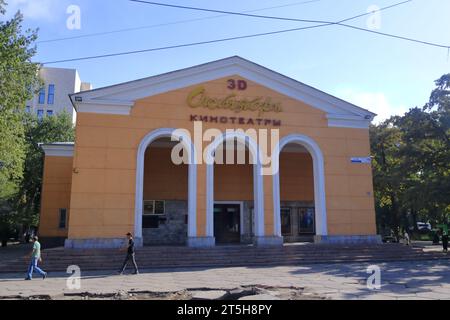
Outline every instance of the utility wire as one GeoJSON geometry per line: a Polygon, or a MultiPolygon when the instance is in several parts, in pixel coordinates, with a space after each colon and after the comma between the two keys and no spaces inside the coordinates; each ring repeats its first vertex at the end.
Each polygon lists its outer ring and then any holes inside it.
{"type": "Polygon", "coordinates": [[[221,10],[212,9],[178,5],[141,0],[130,0],[128,1],[139,3],[173,8],[208,12],[212,12],[232,15],[265,19],[288,21],[304,22],[309,23],[318,23],[326,25],[336,25],[360,31],[367,32],[384,36],[398,39],[422,44],[437,47],[448,49],[450,46],[430,42],[392,34],[386,33],[347,24],[343,23],[348,21],[384,10],[396,7],[414,1],[412,0],[407,0],[370,12],[336,22],[332,22],[320,20],[300,19],[294,18],[260,15],[221,10]]]}
{"type": "MultiPolygon", "coordinates": [[[[333,25],[335,25],[342,22],[324,22],[316,25],[268,32],[255,34],[232,37],[212,40],[189,43],[147,49],[123,52],[99,55],[83,57],[68,59],[45,62],[43,63],[44,65],[68,62],[88,60],[127,55],[173,49],[187,47],[210,44],[257,37],[272,35],[291,32],[311,29],[333,25]]],[[[360,29],[378,34],[382,34],[391,37],[423,44],[450,49],[450,46],[446,46],[432,43],[389,34],[386,34],[371,30],[352,26],[348,26],[355,29],[360,29]]],[[[340,21],[344,22],[381,11],[393,7],[389,6],[372,12],[362,14],[342,20],[340,21]]],[[[401,2],[406,3],[412,0],[401,2]]],[[[401,4],[396,4],[393,6],[400,5],[401,4]]]]}
{"type": "Polygon", "coordinates": [[[353,29],[367,32],[388,37],[407,41],[421,44],[440,48],[450,49],[450,45],[445,45],[431,42],[422,40],[415,39],[407,37],[381,32],[373,30],[345,24],[338,24],[340,25],[349,28],[353,29]]]}
{"type": "Polygon", "coordinates": [[[318,25],[277,31],[255,34],[239,36],[219,39],[204,41],[183,44],[168,46],[139,50],[108,54],[76,58],[61,60],[47,62],[41,63],[44,65],[68,62],[87,60],[119,56],[150,52],[172,49],[202,45],[223,42],[242,39],[271,35],[296,31],[316,28],[320,26],[330,25],[328,24],[324,24],[322,25],[318,25]]]}
{"type": "MultiPolygon", "coordinates": [[[[228,14],[220,14],[206,17],[190,19],[176,21],[157,24],[142,26],[127,28],[101,32],[85,34],[74,36],[57,38],[51,39],[47,39],[36,41],[37,44],[48,43],[70,40],[85,38],[93,37],[112,34],[134,31],[146,29],[150,29],[154,28],[180,24],[201,21],[213,19],[228,16],[228,14]]],[[[268,10],[288,7],[295,6],[317,2],[322,0],[307,0],[309,1],[304,1],[287,4],[283,5],[268,7],[252,10],[243,11],[242,13],[247,13],[263,11],[268,10]]]]}
{"type": "MultiPolygon", "coordinates": [[[[277,20],[297,22],[314,23],[331,23],[328,21],[307,19],[303,19],[284,17],[273,16],[252,14],[251,13],[220,10],[196,7],[171,4],[142,0],[130,0],[128,1],[133,2],[158,6],[173,8],[189,10],[207,12],[224,14],[255,18],[277,20]]],[[[405,4],[414,1],[412,0],[406,0],[383,8],[383,10],[391,8],[405,4]]],[[[364,16],[368,14],[372,14],[373,12],[369,12],[348,19],[342,20],[332,24],[338,24],[344,22],[364,16]]],[[[375,12],[382,10],[376,10],[375,12]]]]}

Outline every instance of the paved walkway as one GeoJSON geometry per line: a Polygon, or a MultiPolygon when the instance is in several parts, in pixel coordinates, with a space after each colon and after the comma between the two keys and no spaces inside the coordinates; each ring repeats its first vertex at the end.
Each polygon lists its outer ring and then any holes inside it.
{"type": "MultiPolygon", "coordinates": [[[[301,298],[316,297],[331,299],[450,299],[450,261],[422,261],[420,262],[400,262],[379,264],[381,272],[381,290],[368,290],[367,285],[367,279],[370,275],[367,271],[368,264],[348,264],[316,265],[292,267],[225,268],[203,269],[175,269],[143,271],[140,275],[126,275],[122,276],[100,272],[90,272],[82,273],[81,288],[76,290],[71,290],[66,287],[68,275],[63,273],[55,273],[45,280],[36,277],[33,281],[23,281],[23,275],[0,274],[0,297],[26,297],[42,295],[48,295],[56,299],[68,293],[87,292],[94,294],[108,294],[120,292],[140,291],[163,292],[175,292],[185,290],[210,290],[228,290],[243,286],[291,287],[299,289],[302,293],[301,298]]],[[[272,295],[277,295],[275,290],[272,295]]]]}

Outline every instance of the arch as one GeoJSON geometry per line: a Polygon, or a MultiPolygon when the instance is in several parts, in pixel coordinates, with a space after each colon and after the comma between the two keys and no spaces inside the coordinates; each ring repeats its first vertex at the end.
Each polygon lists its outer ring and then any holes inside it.
{"type": "Polygon", "coordinates": [[[206,237],[214,237],[214,154],[217,148],[226,141],[232,139],[236,139],[247,147],[252,155],[254,163],[253,166],[253,184],[254,204],[255,226],[255,237],[264,237],[264,209],[263,186],[263,180],[259,149],[257,144],[253,138],[241,131],[229,131],[218,137],[210,144],[208,146],[205,152],[206,158],[206,186],[207,190],[206,199],[206,237]]]}
{"type": "Polygon", "coordinates": [[[160,138],[165,138],[174,136],[177,137],[184,146],[188,153],[189,160],[188,171],[188,237],[196,237],[196,198],[197,182],[196,151],[188,132],[184,132],[171,128],[160,128],[148,133],[141,141],[137,153],[136,179],[135,210],[135,228],[134,232],[136,238],[142,240],[142,226],[143,204],[143,191],[144,187],[143,183],[144,177],[144,165],[145,153],[149,145],[156,140],[160,138]]]}
{"type": "Polygon", "coordinates": [[[324,159],[320,148],[316,142],[308,136],[297,134],[292,134],[282,138],[275,149],[273,158],[276,162],[273,177],[274,212],[274,216],[275,236],[281,236],[281,222],[280,199],[279,159],[281,151],[287,144],[295,143],[301,145],[307,149],[311,156],[313,161],[314,189],[315,214],[316,226],[316,235],[324,236],[328,234],[327,225],[326,199],[325,192],[324,159]]]}

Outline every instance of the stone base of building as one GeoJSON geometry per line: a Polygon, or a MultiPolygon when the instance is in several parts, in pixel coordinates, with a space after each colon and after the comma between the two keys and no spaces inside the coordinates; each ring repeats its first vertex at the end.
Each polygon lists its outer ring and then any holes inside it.
{"type": "Polygon", "coordinates": [[[43,248],[52,248],[64,246],[65,244],[66,237],[39,237],[39,241],[41,244],[43,248]]]}
{"type": "Polygon", "coordinates": [[[382,240],[380,235],[353,235],[349,236],[341,235],[329,235],[325,236],[321,235],[316,235],[313,242],[321,244],[381,244],[382,240]]]}
{"type": "MultiPolygon", "coordinates": [[[[127,245],[127,241],[126,238],[92,238],[90,239],[66,239],[64,244],[65,248],[72,249],[96,249],[117,248],[121,248],[127,245]]],[[[142,247],[142,238],[134,238],[135,246],[138,247],[142,247]]]]}
{"type": "Polygon", "coordinates": [[[188,205],[187,201],[171,200],[165,200],[164,204],[165,210],[164,216],[158,216],[157,227],[146,228],[144,224],[142,231],[142,237],[144,242],[144,246],[156,246],[175,245],[182,246],[186,244],[188,231],[186,221],[186,215],[188,211],[188,205]]]}
{"type": "Polygon", "coordinates": [[[187,246],[190,247],[199,248],[214,247],[215,245],[215,237],[188,237],[187,242],[187,246]]]}
{"type": "Polygon", "coordinates": [[[271,236],[260,236],[262,237],[255,236],[254,239],[254,245],[257,246],[261,247],[268,246],[283,246],[283,237],[271,236]]]}

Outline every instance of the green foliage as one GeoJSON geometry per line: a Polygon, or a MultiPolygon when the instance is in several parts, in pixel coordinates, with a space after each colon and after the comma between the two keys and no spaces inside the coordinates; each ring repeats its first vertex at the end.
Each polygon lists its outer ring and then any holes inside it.
{"type": "MultiPolygon", "coordinates": [[[[23,117],[26,101],[32,97],[33,91],[38,89],[41,83],[38,76],[38,65],[30,61],[35,53],[34,43],[37,37],[37,31],[27,30],[23,33],[21,25],[24,17],[18,12],[11,20],[7,21],[0,20],[0,236],[2,240],[14,231],[16,212],[14,206],[13,196],[18,192],[20,184],[23,178],[23,172],[25,156],[25,131],[23,123],[23,117]]],[[[0,16],[5,14],[6,1],[0,0],[0,16]]]]}
{"type": "Polygon", "coordinates": [[[5,6],[6,8],[6,4],[5,0],[0,0],[0,14],[5,14],[6,11],[5,6]]]}
{"type": "MultiPolygon", "coordinates": [[[[9,196],[17,190],[17,185],[22,178],[24,157],[24,131],[22,121],[22,117],[26,101],[32,97],[33,89],[37,89],[40,84],[38,76],[38,65],[30,61],[35,53],[35,49],[32,45],[36,39],[37,35],[36,31],[27,30],[23,34],[21,24],[23,19],[22,14],[18,13],[10,20],[5,22],[0,20],[0,200],[9,196]]],[[[0,0],[0,15],[5,14],[5,2],[0,0]]]]}
{"type": "Polygon", "coordinates": [[[42,150],[39,145],[45,143],[74,141],[74,129],[70,115],[64,112],[54,116],[46,117],[39,121],[36,115],[27,115],[25,119],[25,135],[26,139],[24,177],[20,184],[16,202],[18,209],[19,216],[17,222],[24,225],[37,225],[38,214],[40,210],[41,188],[42,183],[44,155],[42,150]]]}
{"type": "Polygon", "coordinates": [[[4,110],[0,112],[0,199],[7,197],[14,193],[17,190],[17,186],[22,177],[23,172],[24,150],[24,135],[23,126],[21,122],[21,115],[14,112],[4,110]]]}
{"type": "Polygon", "coordinates": [[[429,221],[433,224],[447,222],[450,212],[450,115],[450,74],[441,77],[436,83],[437,88],[432,92],[429,103],[422,108],[412,108],[405,115],[392,117],[381,124],[371,127],[371,146],[374,159],[373,170],[378,228],[382,232],[389,228],[396,232],[401,228],[416,227],[416,221],[429,221]]]}
{"type": "Polygon", "coordinates": [[[40,121],[36,115],[27,114],[23,116],[23,123],[25,134],[24,152],[25,156],[23,176],[17,186],[17,189],[13,195],[0,202],[0,234],[7,235],[12,233],[18,226],[23,227],[37,226],[38,222],[40,207],[44,154],[39,144],[46,143],[74,141],[74,129],[70,115],[64,112],[54,116],[45,117],[40,121]]]}

